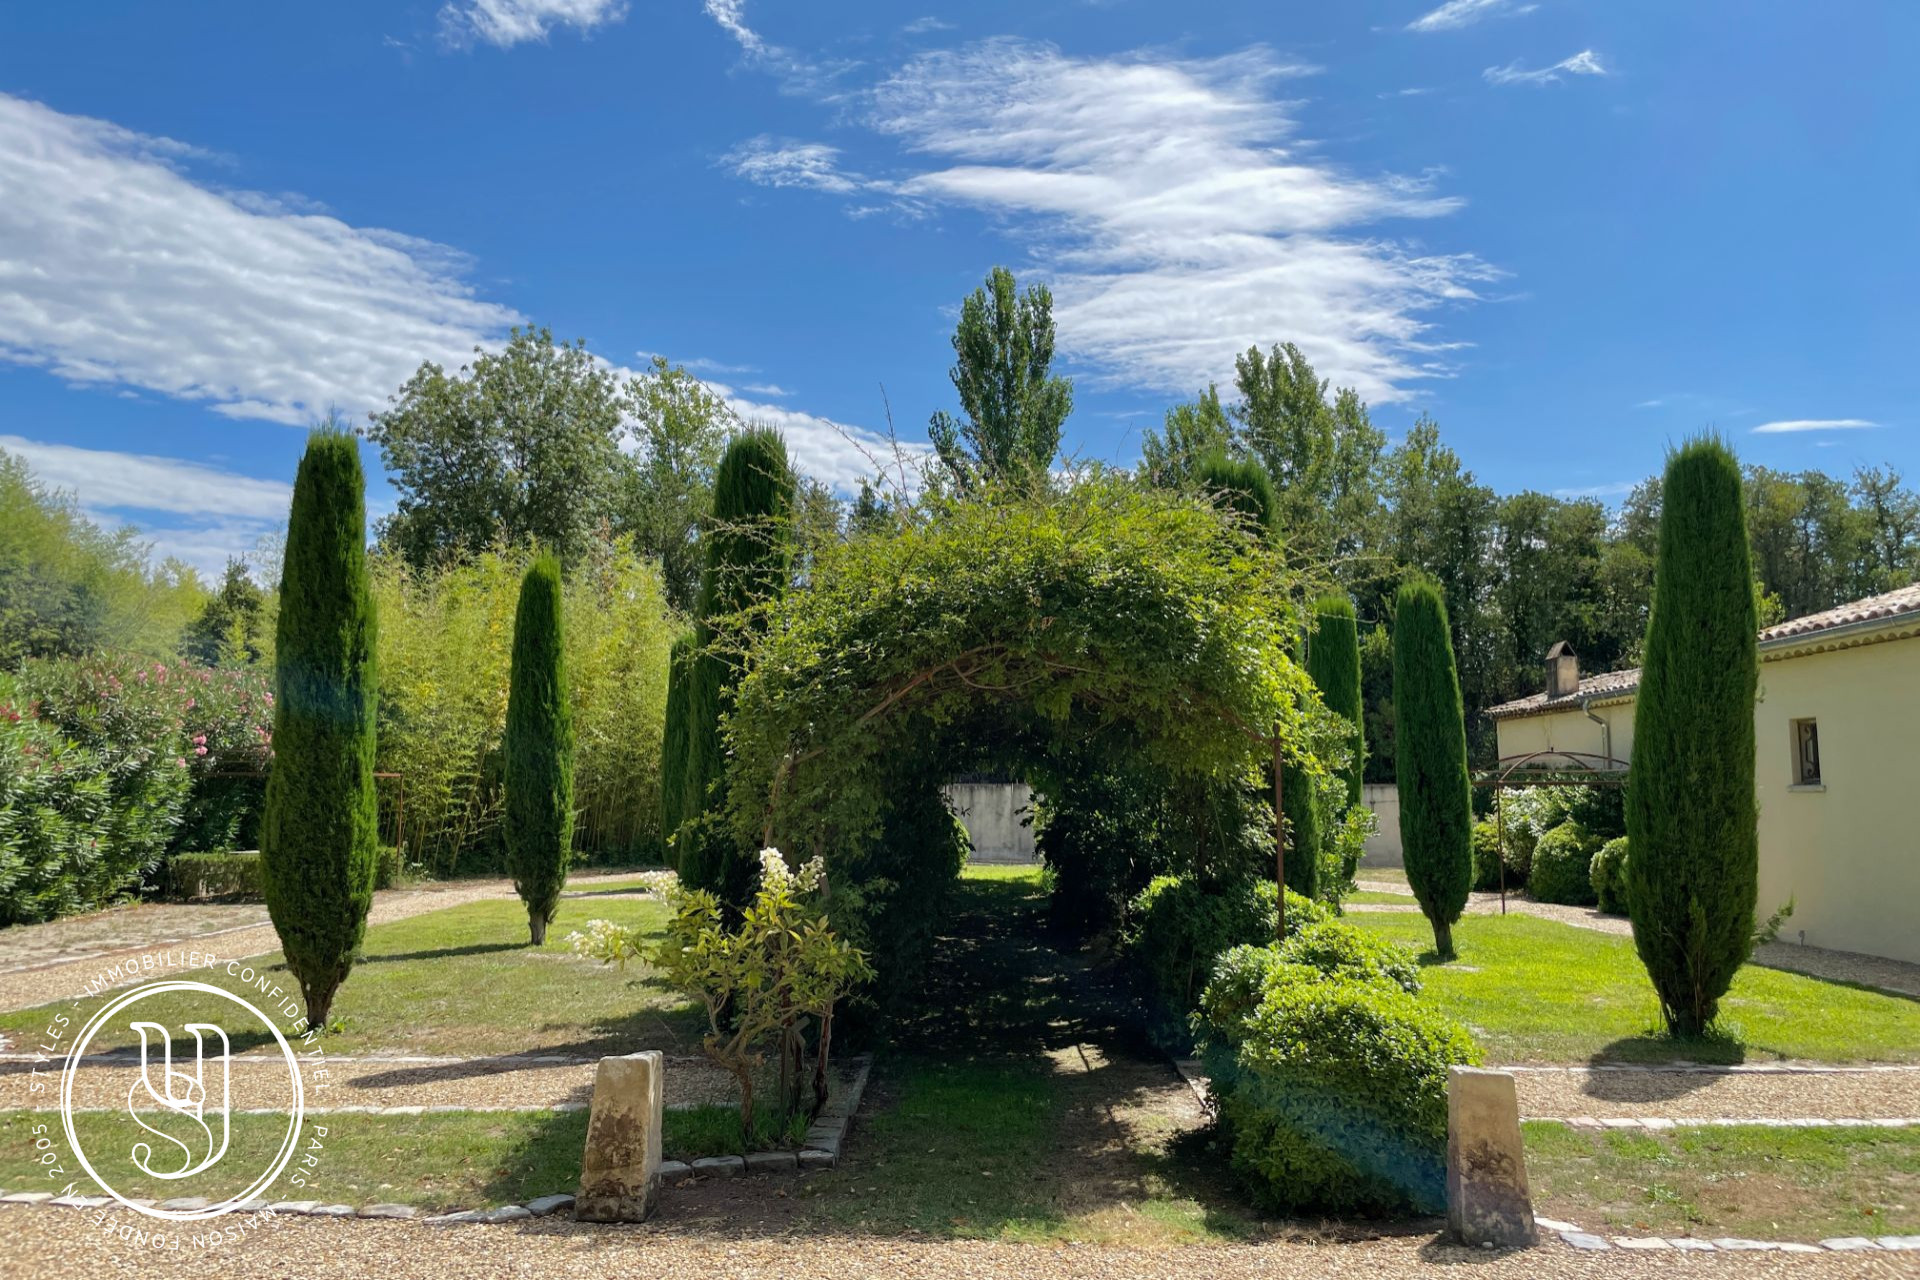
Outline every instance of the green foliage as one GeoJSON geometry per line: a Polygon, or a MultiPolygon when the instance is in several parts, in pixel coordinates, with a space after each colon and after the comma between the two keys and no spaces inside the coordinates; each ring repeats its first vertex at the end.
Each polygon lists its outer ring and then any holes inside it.
{"type": "Polygon", "coordinates": [[[171,560],[155,568],[131,528],[109,533],[87,519],[73,496],[51,490],[34,478],[25,460],[0,449],[0,671],[11,670],[27,657],[78,656],[112,648],[149,657],[172,656],[183,626],[201,610],[208,594],[192,569],[171,560]]]}
{"type": "Polygon", "coordinates": [[[1323,811],[1317,791],[1315,775],[1300,767],[1297,757],[1282,772],[1282,804],[1287,842],[1284,864],[1286,884],[1289,889],[1310,900],[1323,897],[1323,844],[1322,829],[1323,811]]]}
{"type": "Polygon", "coordinates": [[[1445,957],[1452,954],[1450,929],[1465,905],[1473,876],[1471,837],[1472,813],[1463,715],[1445,604],[1433,583],[1418,581],[1403,584],[1398,593],[1394,634],[1394,697],[1401,836],[1409,885],[1434,929],[1437,950],[1445,957]]]}
{"type": "Polygon", "coordinates": [[[710,510],[715,472],[727,440],[742,427],[728,403],[688,372],[655,355],[650,368],[633,379],[626,390],[633,445],[622,470],[617,500],[618,526],[633,537],[637,550],[659,560],[668,603],[677,611],[690,614],[695,606],[701,571],[700,524],[710,510]]]}
{"type": "Polygon", "coordinates": [[[769,1048],[780,1063],[779,1109],[784,1118],[801,1110],[802,1079],[812,1078],[814,1112],[825,1103],[835,1006],[855,987],[875,977],[863,951],[837,936],[826,915],[823,863],[817,857],[794,873],[776,848],[760,852],[758,885],[735,928],[726,925],[720,900],[708,891],[683,888],[671,873],[653,873],[649,886],[665,897],[673,917],[662,940],[648,948],[639,932],[596,920],[567,939],[576,952],[623,967],[629,958],[642,957],[654,966],[668,985],[694,1000],[706,1014],[707,1030],[701,1044],[710,1059],[736,1077],[741,1097],[740,1116],[743,1136],[754,1133],[754,1074],[769,1048]],[[804,1041],[810,1028],[814,1047],[811,1071],[804,1069],[804,1041]]]}
{"type": "Polygon", "coordinates": [[[1627,801],[1627,828],[1634,854],[1627,864],[1628,892],[1637,943],[1671,1032],[1696,1037],[1714,1021],[1720,998],[1751,951],[1758,877],[1754,707],[1758,679],[1757,622],[1738,464],[1726,445],[1707,437],[1687,443],[1667,462],[1654,603],[1636,705],[1635,742],[1627,801]]]}
{"type": "Polygon", "coordinates": [[[297,473],[288,530],[275,648],[274,763],[268,781],[261,837],[267,903],[290,969],[300,985],[309,1025],[325,1025],[335,992],[350,971],[364,931],[373,888],[377,815],[374,779],[377,692],[376,617],[368,580],[363,476],[355,437],[325,428],[312,434],[297,473]]]}
{"type": "Polygon", "coordinates": [[[615,375],[596,362],[583,343],[555,343],[549,330],[515,329],[502,350],[477,349],[472,364],[452,375],[428,361],[394,394],[390,408],[372,415],[368,436],[377,444],[399,495],[394,513],[380,522],[380,542],[418,569],[478,556],[499,543],[542,545],[572,563],[582,556],[596,526],[611,515],[623,463],[618,444],[624,407],[615,375]]]}
{"type": "Polygon", "coordinates": [[[1356,976],[1343,967],[1330,972],[1280,958],[1284,948],[1229,953],[1203,998],[1202,1047],[1223,1121],[1232,1139],[1232,1166],[1264,1206],[1288,1213],[1436,1211],[1444,1204],[1447,1075],[1451,1066],[1480,1062],[1480,1052],[1462,1025],[1430,1010],[1389,980],[1356,976]]]}
{"type": "MultiPolygon", "coordinates": [[[[764,608],[785,590],[790,570],[795,483],[783,440],[773,431],[755,428],[736,436],[725,451],[716,477],[712,515],[696,619],[696,646],[688,695],[688,758],[685,775],[686,813],[701,814],[723,802],[726,764],[720,722],[731,710],[733,687],[739,677],[741,647],[760,628],[764,608]]],[[[714,890],[742,869],[696,859],[690,865],[683,850],[680,867],[691,885],[714,890]]],[[[700,848],[711,852],[715,843],[706,841],[700,848]]]]}
{"type": "MultiPolygon", "coordinates": [[[[687,816],[686,776],[689,745],[689,688],[694,640],[690,632],[674,639],[670,650],[668,684],[661,741],[659,770],[660,830],[664,839],[670,839],[680,828],[687,816]]],[[[667,861],[677,863],[677,855],[669,850],[667,861]]]]}
{"type": "MultiPolygon", "coordinates": [[[[1485,892],[1499,890],[1503,883],[1503,870],[1498,828],[1494,819],[1485,818],[1475,821],[1472,828],[1472,840],[1474,873],[1473,890],[1485,892]]],[[[1504,881],[1508,889],[1518,887],[1517,879],[1509,877],[1504,881]]]]}
{"type": "Polygon", "coordinates": [[[523,580],[515,622],[505,736],[505,840],[508,870],[527,909],[531,944],[542,945],[564,888],[573,847],[575,746],[570,692],[566,669],[560,564],[554,557],[542,555],[530,565],[523,580]]]}
{"type": "Polygon", "coordinates": [[[1326,919],[1294,932],[1275,949],[1277,962],[1310,966],[1330,976],[1392,985],[1414,996],[1422,988],[1417,958],[1406,948],[1384,940],[1342,921],[1326,919]]]}
{"type": "Polygon", "coordinates": [[[165,868],[164,891],[169,898],[182,902],[203,897],[236,897],[257,900],[264,896],[261,856],[258,851],[177,854],[169,859],[165,868]]]}
{"type": "MultiPolygon", "coordinates": [[[[432,571],[414,570],[395,557],[379,556],[373,564],[373,586],[380,613],[379,769],[402,774],[408,859],[438,876],[504,872],[504,761],[500,750],[505,730],[515,612],[528,552],[500,549],[432,571]]],[[[660,752],[670,646],[675,630],[655,564],[639,556],[628,539],[594,539],[563,580],[564,650],[576,747],[574,848],[581,858],[640,862],[661,857],[660,752]]],[[[400,796],[396,786],[381,797],[390,807],[400,796]]]]}
{"type": "MultiPolygon", "coordinates": [[[[1192,876],[1158,876],[1130,903],[1120,949],[1134,977],[1136,988],[1147,1008],[1149,1031],[1159,1044],[1182,1053],[1192,1044],[1188,1021],[1214,969],[1216,958],[1236,947],[1274,942],[1277,928],[1274,887],[1270,882],[1241,879],[1209,886],[1192,876]]],[[[1289,890],[1286,897],[1286,926],[1290,936],[1330,920],[1326,908],[1289,890]]]]}
{"type": "Polygon", "coordinates": [[[264,654],[271,619],[267,598],[251,578],[246,561],[230,557],[219,589],[209,598],[198,616],[185,627],[180,646],[182,655],[208,667],[241,665],[259,662],[264,654]]]}
{"type": "Polygon", "coordinates": [[[1194,466],[1195,487],[1256,537],[1271,538],[1276,528],[1276,498],[1272,482],[1262,466],[1251,459],[1231,457],[1223,451],[1203,455],[1194,466]]]}
{"type": "Polygon", "coordinates": [[[1361,679],[1361,661],[1355,609],[1350,597],[1324,596],[1315,602],[1307,658],[1308,673],[1328,710],[1348,721],[1346,763],[1337,771],[1346,788],[1346,808],[1362,805],[1366,750],[1361,679]]]}
{"type": "Polygon", "coordinates": [[[1051,372],[1055,338],[1050,292],[1045,285],[1030,286],[1022,295],[1010,270],[995,266],[984,285],[965,298],[952,343],[957,358],[950,374],[966,420],[957,420],[943,410],[933,415],[928,430],[946,479],[963,495],[998,486],[1029,488],[1042,485],[1059,448],[1062,424],[1072,409],[1072,382],[1051,372]]]}
{"type": "Polygon", "coordinates": [[[1628,914],[1626,891],[1626,867],[1629,857],[1629,838],[1622,836],[1608,841],[1594,854],[1589,867],[1589,878],[1595,901],[1602,912],[1618,915],[1628,914]]]}
{"type": "Polygon", "coordinates": [[[1594,905],[1595,899],[1588,869],[1601,843],[1579,823],[1569,819],[1542,836],[1534,851],[1527,890],[1536,901],[1585,906],[1594,905]]]}
{"type": "Polygon", "coordinates": [[[1162,432],[1149,428],[1142,441],[1142,470],[1150,482],[1164,488],[1183,489],[1193,486],[1200,461],[1212,455],[1230,455],[1235,448],[1234,427],[1223,407],[1216,387],[1211,386],[1194,401],[1174,406],[1165,413],[1162,432]]]}

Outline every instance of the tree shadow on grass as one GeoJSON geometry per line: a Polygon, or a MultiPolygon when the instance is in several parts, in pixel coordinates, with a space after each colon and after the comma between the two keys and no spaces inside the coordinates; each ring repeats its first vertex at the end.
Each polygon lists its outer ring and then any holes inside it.
{"type": "Polygon", "coordinates": [[[373,965],[422,960],[430,960],[504,952],[530,950],[530,944],[523,942],[493,942],[407,952],[395,952],[364,955],[356,961],[356,965],[373,965]]]}
{"type": "MultiPolygon", "coordinates": [[[[1658,1090],[1661,1081],[1681,1079],[1682,1072],[1666,1072],[1654,1077],[1639,1067],[1734,1066],[1746,1062],[1747,1048],[1743,1041],[1730,1031],[1711,1029],[1699,1037],[1677,1037],[1655,1027],[1639,1034],[1615,1039],[1591,1055],[1587,1064],[1594,1068],[1631,1066],[1635,1071],[1595,1071],[1589,1075],[1591,1096],[1629,1099],[1638,1096],[1633,1080],[1658,1090]],[[1596,1092],[1596,1082],[1601,1089],[1613,1084],[1618,1092],[1596,1092]]],[[[1712,1082],[1712,1073],[1688,1073],[1685,1085],[1674,1084],[1675,1093],[1654,1093],[1659,1097],[1677,1097],[1712,1082]]]]}

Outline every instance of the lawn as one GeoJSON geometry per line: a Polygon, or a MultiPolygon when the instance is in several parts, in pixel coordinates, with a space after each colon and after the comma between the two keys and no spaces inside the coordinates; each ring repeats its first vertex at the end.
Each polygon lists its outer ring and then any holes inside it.
{"type": "Polygon", "coordinates": [[[1411,906],[1417,905],[1417,901],[1411,893],[1395,893],[1370,890],[1357,890],[1342,900],[1348,905],[1365,905],[1370,904],[1411,906]]]}
{"type": "Polygon", "coordinates": [[[1424,999],[1470,1025],[1492,1062],[1669,1061],[1727,1062],[1802,1059],[1830,1062],[1920,1062],[1920,1001],[1843,984],[1748,965],[1740,972],[1722,1006],[1720,1035],[1699,1042],[1674,1042],[1659,1032],[1658,1007],[1632,940],[1523,915],[1463,917],[1453,928],[1458,959],[1448,964],[1433,963],[1431,926],[1418,914],[1354,914],[1351,922],[1423,952],[1424,999]]]}
{"type": "Polygon", "coordinates": [[[1849,1235],[1900,1235],[1920,1231],[1920,1131],[1840,1128],[1777,1129],[1746,1126],[1686,1128],[1664,1133],[1576,1130],[1552,1122],[1524,1125],[1535,1211],[1609,1233],[1802,1240],[1849,1235]]]}
{"type": "MultiPolygon", "coordinates": [[[[631,965],[622,973],[572,956],[563,939],[594,917],[658,931],[665,923],[665,908],[651,899],[596,895],[564,899],[544,947],[528,947],[524,907],[517,900],[468,903],[368,929],[362,958],[338,994],[333,1012],[339,1030],[325,1042],[332,1055],[385,1051],[443,1055],[477,1055],[530,1052],[593,1056],[654,1048],[698,1053],[699,1015],[682,997],[650,979],[644,966],[631,965]]],[[[226,1003],[190,993],[159,998],[141,1006],[144,1016],[177,1026],[199,1017],[222,1018],[206,1005],[231,1013],[226,1003]]],[[[50,1008],[0,1013],[0,1031],[24,1043],[47,1024],[50,1008]]],[[[298,992],[277,954],[245,962],[258,972],[274,971],[279,986],[298,992]]],[[[242,983],[220,969],[170,973],[245,992],[242,983]]],[[[138,1044],[124,1033],[95,1042],[104,1048],[138,1044]]],[[[234,1037],[236,1052],[263,1042],[262,1034],[234,1037]]]]}

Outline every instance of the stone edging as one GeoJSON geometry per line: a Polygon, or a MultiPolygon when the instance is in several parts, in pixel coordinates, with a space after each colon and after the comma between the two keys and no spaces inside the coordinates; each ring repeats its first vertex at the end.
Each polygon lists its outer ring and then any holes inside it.
{"type": "Polygon", "coordinates": [[[1920,1252],[1920,1236],[1833,1237],[1815,1243],[1764,1241],[1733,1237],[1722,1238],[1605,1236],[1585,1231],[1574,1224],[1536,1216],[1535,1222],[1541,1229],[1554,1232],[1565,1245],[1579,1251],[1596,1252],[1618,1249],[1641,1251],[1828,1253],[1835,1252],[1884,1251],[1920,1252]]]}
{"type": "Polygon", "coordinates": [[[855,1059],[858,1065],[852,1082],[839,1097],[831,1098],[806,1134],[801,1150],[754,1151],[744,1156],[730,1155],[698,1158],[688,1162],[663,1160],[659,1174],[663,1185],[676,1185],[697,1177],[731,1178],[751,1174],[820,1170],[835,1167],[847,1128],[863,1096],[871,1068],[870,1055],[855,1059]]]}
{"type": "Polygon", "coordinates": [[[1524,1123],[1552,1123],[1583,1130],[1643,1130],[1661,1131],[1695,1127],[1810,1128],[1836,1127],[1897,1129],[1920,1126],[1920,1118],[1747,1118],[1725,1117],[1688,1118],[1627,1117],[1605,1118],[1583,1117],[1522,1117],[1524,1123]]]}

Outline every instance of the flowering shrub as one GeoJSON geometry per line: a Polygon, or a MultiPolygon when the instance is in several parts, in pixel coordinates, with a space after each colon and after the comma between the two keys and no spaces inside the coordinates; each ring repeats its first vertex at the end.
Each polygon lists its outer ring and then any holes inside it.
{"type": "Polygon", "coordinates": [[[874,977],[863,953],[834,935],[823,906],[824,866],[818,857],[793,872],[778,849],[761,850],[759,887],[736,929],[725,928],[719,900],[709,891],[686,889],[670,871],[647,876],[648,888],[663,897],[673,913],[664,938],[650,949],[638,932],[596,919],[566,939],[577,954],[623,967],[628,959],[643,958],[655,965],[669,984],[699,1002],[710,1022],[702,1047],[710,1059],[735,1076],[740,1088],[743,1135],[753,1132],[754,1075],[770,1046],[779,1058],[779,1103],[788,1117],[799,1108],[807,1032],[813,1030],[812,1076],[815,1108],[824,1103],[835,1005],[856,985],[874,977]]]}
{"type": "Polygon", "coordinates": [[[166,852],[188,846],[230,848],[256,804],[257,778],[229,779],[228,772],[257,773],[269,748],[264,723],[272,702],[262,675],[116,657],[30,660],[0,693],[0,922],[36,920],[96,907],[148,884],[166,852]]]}

